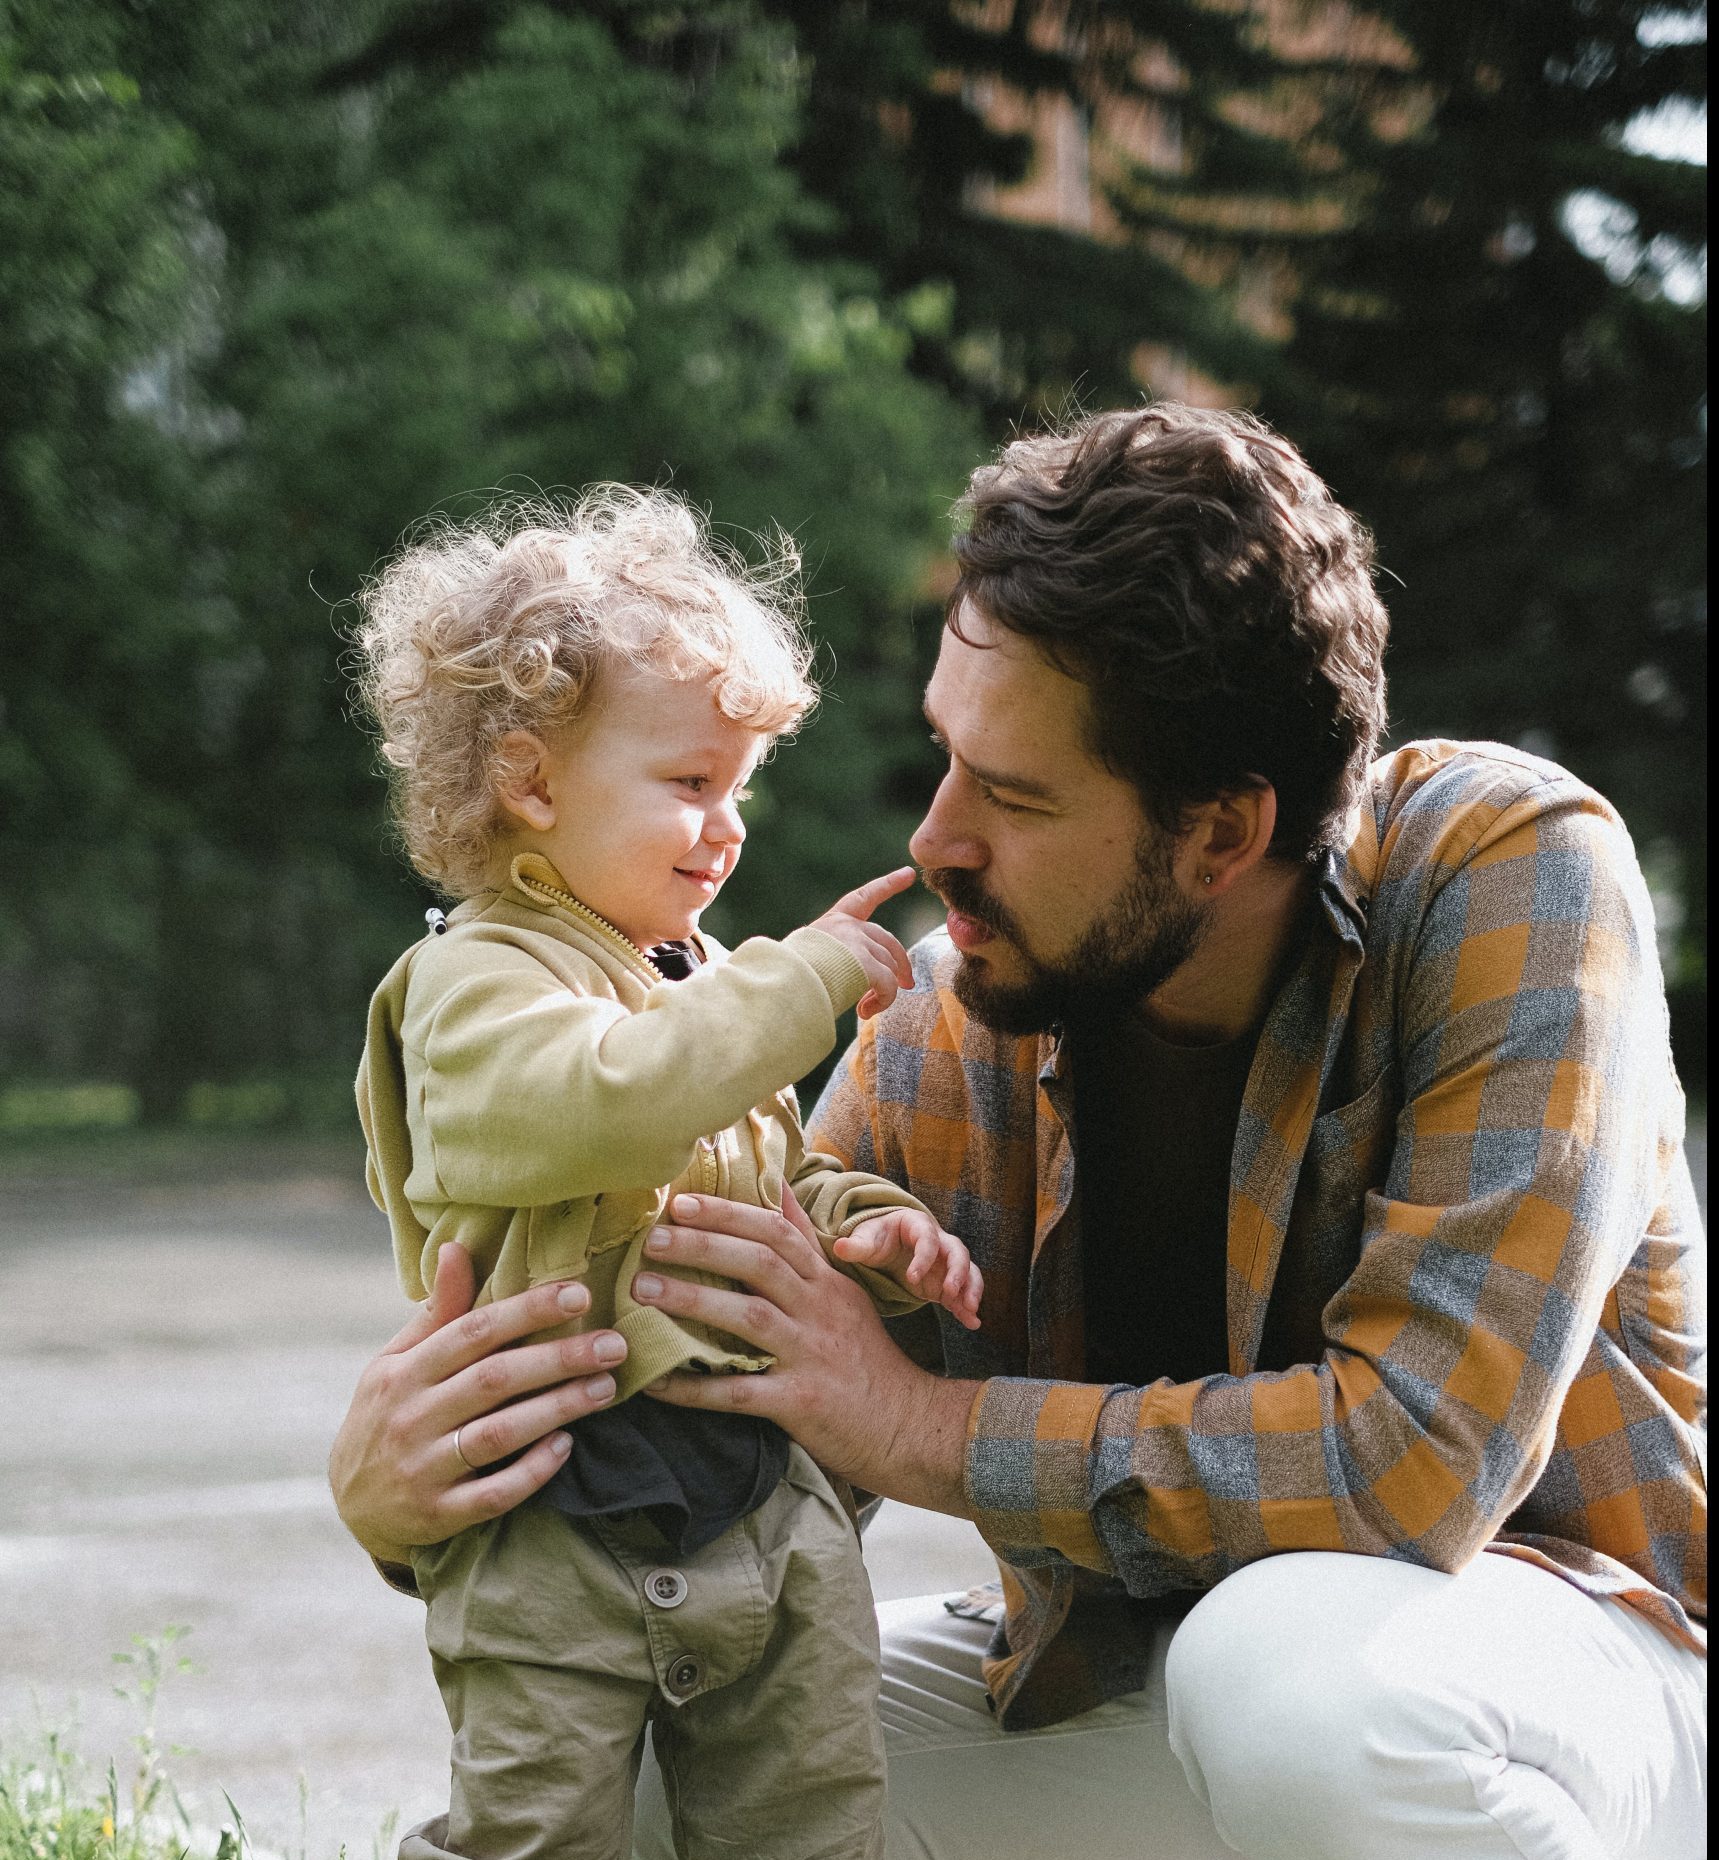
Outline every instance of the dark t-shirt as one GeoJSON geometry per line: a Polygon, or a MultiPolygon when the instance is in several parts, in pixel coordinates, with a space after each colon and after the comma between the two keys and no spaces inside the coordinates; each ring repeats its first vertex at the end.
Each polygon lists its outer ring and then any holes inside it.
{"type": "MultiPolygon", "coordinates": [[[[683,1555],[708,1543],[767,1499],[787,1468],[788,1437],[777,1425],[760,1417],[678,1408],[640,1394],[612,1409],[597,1411],[569,1429],[572,1453],[539,1494],[541,1501],[571,1517],[609,1516],[641,1511],[659,1528],[674,1553],[683,1555]]],[[[681,980],[695,969],[699,959],[690,944],[670,943],[651,949],[650,959],[668,981],[681,980]]]]}
{"type": "Polygon", "coordinates": [[[1136,1013],[1104,1025],[1073,1030],[1071,1040],[1087,1366],[1090,1381],[1141,1385],[1162,1379],[1189,1381],[1227,1370],[1225,1277],[1230,1162],[1257,1031],[1218,1046],[1178,1047],[1158,1037],[1136,1013]]]}

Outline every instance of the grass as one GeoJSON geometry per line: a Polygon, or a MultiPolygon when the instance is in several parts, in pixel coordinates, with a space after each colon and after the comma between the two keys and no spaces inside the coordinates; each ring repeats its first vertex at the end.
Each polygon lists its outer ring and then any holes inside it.
{"type": "MultiPolygon", "coordinates": [[[[199,1829],[167,1770],[166,1759],[183,1752],[172,1746],[164,1751],[156,1732],[156,1708],[163,1683],[173,1675],[196,1670],[176,1648],[189,1630],[171,1626],[155,1637],[135,1636],[130,1650],[113,1656],[126,1673],[114,1692],[135,1707],[140,1722],[124,1772],[111,1758],[101,1771],[81,1759],[62,1731],[44,1730],[27,1753],[11,1750],[0,1741],[0,1860],[266,1860],[252,1842],[239,1809],[223,1791],[228,1822],[213,1831],[199,1829]]],[[[308,1786],[299,1774],[300,1838],[289,1860],[310,1860],[304,1832],[309,1806],[308,1786]]],[[[392,1854],[397,1817],[389,1816],[371,1842],[372,1860],[392,1854]]],[[[349,1860],[349,1848],[342,1842],[338,1860],[349,1860]]]]}
{"type": "MultiPolygon", "coordinates": [[[[157,1637],[135,1637],[131,1650],[114,1656],[127,1673],[114,1691],[138,1710],[141,1727],[132,1740],[136,1755],[125,1783],[112,1759],[98,1778],[76,1754],[59,1731],[44,1732],[39,1749],[26,1758],[0,1752],[0,1860],[191,1860],[199,1845],[188,1811],[165,1769],[156,1727],[156,1708],[162,1684],[171,1674],[193,1671],[191,1661],[174,1650],[188,1630],[170,1626],[157,1637]]],[[[249,1846],[241,1818],[233,1809],[233,1823],[203,1843],[213,1860],[242,1860],[249,1846]]]]}

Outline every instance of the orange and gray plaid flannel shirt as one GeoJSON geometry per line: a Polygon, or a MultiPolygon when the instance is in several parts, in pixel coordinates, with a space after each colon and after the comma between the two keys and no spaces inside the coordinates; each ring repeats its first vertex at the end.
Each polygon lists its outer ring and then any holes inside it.
{"type": "Polygon", "coordinates": [[[905,1186],[968,1244],[987,1277],[982,1330],[971,1335],[938,1314],[946,1373],[983,1381],[970,1416],[964,1483],[979,1527],[999,1558],[1005,1614],[985,1669],[1001,1720],[1011,1728],[1053,1722],[1145,1682],[1147,1599],[1206,1589],[1254,1558],[1304,1548],[1380,1555],[1454,1571],[1484,1548],[1525,1557],[1701,1646],[1705,1613],[1705,1240],[1683,1150],[1684,1102],[1672,1068],[1650,902],[1628,836],[1609,804],[1557,767],[1493,744],[1417,743],[1374,765],[1352,846],[1321,869],[1315,932],[1263,1025],[1233,1148],[1228,1226],[1228,1373],[1130,1388],[1086,1383],[1069,1061],[1056,1037],[1003,1037],[970,1020],[949,990],[955,955],[940,935],[915,950],[918,987],[864,1027],[813,1117],[812,1146],[905,1186]]]}

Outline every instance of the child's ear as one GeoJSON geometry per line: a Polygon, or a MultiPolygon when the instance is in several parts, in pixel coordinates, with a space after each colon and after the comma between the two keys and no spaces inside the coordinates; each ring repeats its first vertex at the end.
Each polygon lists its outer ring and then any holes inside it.
{"type": "Polygon", "coordinates": [[[549,779],[549,750],[539,737],[522,729],[508,732],[498,743],[494,771],[496,793],[503,807],[523,825],[537,831],[548,831],[555,826],[556,812],[549,779]]]}

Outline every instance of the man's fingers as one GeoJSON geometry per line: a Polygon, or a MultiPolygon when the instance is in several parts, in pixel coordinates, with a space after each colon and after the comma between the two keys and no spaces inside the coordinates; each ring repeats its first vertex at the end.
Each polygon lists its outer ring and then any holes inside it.
{"type": "Polygon", "coordinates": [[[548,1340],[511,1349],[499,1349],[435,1384],[426,1411],[448,1431],[494,1413],[527,1394],[610,1372],[626,1355],[626,1343],[613,1331],[597,1331],[574,1337],[548,1340]]]}
{"type": "MultiPolygon", "coordinates": [[[[711,1269],[754,1285],[760,1263],[752,1253],[720,1248],[720,1241],[756,1242],[775,1254],[801,1278],[812,1278],[829,1269],[802,1210],[799,1224],[786,1213],[715,1197],[676,1195],[668,1211],[676,1227],[659,1230],[671,1234],[666,1254],[685,1263],[691,1255],[682,1250],[684,1229],[688,1237],[701,1233],[713,1240],[712,1250],[692,1262],[703,1265],[722,1257],[711,1269]],[[751,1271],[736,1270],[736,1264],[745,1264],[751,1271]]],[[[657,1250],[648,1243],[647,1252],[657,1250]]]]}
{"type": "Polygon", "coordinates": [[[819,1245],[818,1237],[810,1219],[806,1214],[791,1188],[784,1186],[782,1214],[814,1249],[819,1245]]]}
{"type": "Polygon", "coordinates": [[[839,899],[832,909],[856,918],[865,919],[884,902],[910,888],[917,878],[916,869],[910,865],[873,879],[857,887],[839,899]]]}
{"type": "Polygon", "coordinates": [[[416,1307],[410,1319],[382,1348],[378,1358],[385,1358],[410,1352],[441,1327],[431,1304],[427,1302],[416,1307]]]}
{"type": "Polygon", "coordinates": [[[779,1378],[773,1375],[739,1374],[714,1376],[682,1372],[673,1374],[647,1386],[643,1393],[648,1397],[679,1406],[731,1412],[747,1412],[767,1416],[771,1414],[781,1386],[779,1378]]]}
{"type": "Polygon", "coordinates": [[[575,1380],[522,1399],[459,1424],[459,1452],[469,1466],[482,1470],[544,1439],[612,1401],[616,1386],[613,1376],[605,1372],[575,1380]]]}
{"type": "Polygon", "coordinates": [[[638,1301],[736,1336],[763,1353],[777,1353],[788,1322],[777,1304],[758,1294],[691,1282],[672,1276],[643,1272],[634,1277],[632,1292],[638,1301]]]}
{"type": "Polygon", "coordinates": [[[584,1285],[572,1282],[546,1284],[469,1311],[440,1326],[421,1344],[420,1363],[426,1384],[440,1383],[512,1342],[566,1322],[588,1310],[591,1296],[584,1285]]]}
{"type": "Polygon", "coordinates": [[[493,1473],[460,1482],[445,1493],[437,1505],[437,1516],[445,1526],[445,1537],[471,1526],[503,1515],[542,1488],[565,1461],[570,1444],[559,1429],[510,1464],[493,1473]]]}
{"type": "Polygon", "coordinates": [[[470,1309],[475,1295],[475,1275],[469,1253],[456,1242],[446,1242],[438,1250],[434,1279],[428,1298],[379,1353],[383,1356],[398,1355],[411,1350],[435,1332],[470,1309]]]}
{"type": "Polygon", "coordinates": [[[433,1282],[427,1304],[436,1329],[471,1311],[475,1302],[477,1286],[474,1263],[465,1248],[456,1242],[448,1242],[438,1247],[433,1282]]]}

